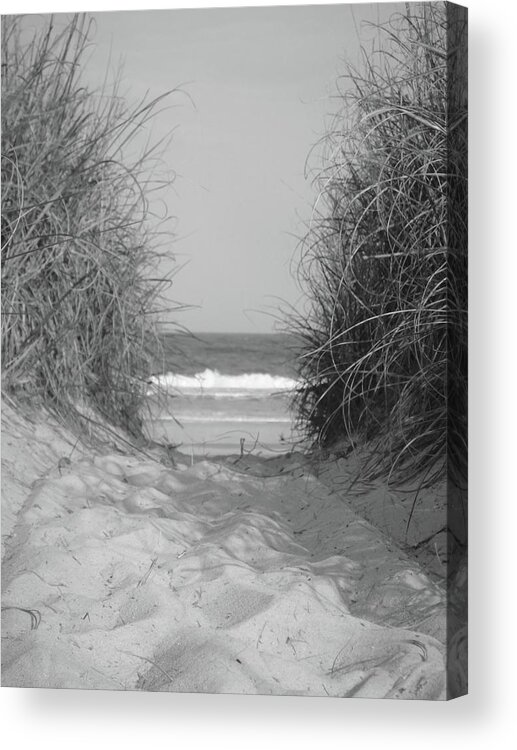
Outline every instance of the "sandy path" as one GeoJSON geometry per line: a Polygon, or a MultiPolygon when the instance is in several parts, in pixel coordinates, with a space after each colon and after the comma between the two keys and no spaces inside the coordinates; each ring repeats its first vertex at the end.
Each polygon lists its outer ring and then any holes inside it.
{"type": "MultiPolygon", "coordinates": [[[[59,468],[55,465],[30,484],[23,502],[10,514],[16,518],[6,539],[3,565],[2,684],[24,686],[444,699],[445,594],[441,588],[429,580],[416,563],[313,476],[299,471],[268,479],[235,472],[230,465],[205,462],[173,468],[113,452],[106,456],[83,455],[59,468]]],[[[7,512],[13,496],[9,482],[3,502],[7,512]]],[[[15,455],[23,455],[19,438],[15,455]]],[[[34,444],[29,462],[38,454],[34,444]]]]}

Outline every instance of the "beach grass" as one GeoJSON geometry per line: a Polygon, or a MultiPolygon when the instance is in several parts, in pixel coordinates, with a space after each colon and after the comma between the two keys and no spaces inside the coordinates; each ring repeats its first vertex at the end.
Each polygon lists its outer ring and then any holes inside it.
{"type": "Polygon", "coordinates": [[[79,421],[89,408],[111,423],[139,436],[141,429],[141,410],[153,357],[156,362],[160,345],[156,329],[156,315],[162,304],[162,293],[170,281],[158,268],[162,255],[170,252],[172,237],[167,216],[155,216],[160,191],[168,188],[174,176],[160,158],[168,138],[152,142],[147,137],[152,121],[164,111],[174,91],[130,106],[119,93],[119,76],[96,91],[84,84],[82,72],[91,50],[95,30],[92,20],[85,15],[45,17],[30,23],[30,17],[8,16],[2,17],[2,361],[2,389],[21,398],[36,399],[66,419],[79,421]]]}
{"type": "Polygon", "coordinates": [[[383,476],[392,481],[433,485],[453,470],[461,482],[466,479],[467,367],[467,157],[466,20],[460,8],[443,3],[411,4],[374,30],[371,43],[358,66],[348,66],[345,75],[337,81],[339,109],[317,151],[316,200],[310,225],[302,243],[298,271],[307,304],[301,313],[290,312],[286,324],[299,338],[298,366],[300,385],[293,399],[300,426],[316,445],[329,446],[348,438],[365,448],[361,471],[364,478],[383,476]]]}

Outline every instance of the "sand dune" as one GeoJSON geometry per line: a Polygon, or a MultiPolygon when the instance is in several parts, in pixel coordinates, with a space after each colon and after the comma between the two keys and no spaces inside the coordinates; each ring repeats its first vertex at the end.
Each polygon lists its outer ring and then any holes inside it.
{"type": "Polygon", "coordinates": [[[72,437],[47,423],[31,425],[4,408],[3,451],[3,544],[2,681],[4,686],[276,694],[445,699],[445,592],[398,545],[353,510],[349,504],[292,457],[276,461],[284,469],[279,476],[256,476],[252,466],[226,460],[167,466],[151,458],[126,455],[114,449],[101,455],[73,446],[72,437]]]}

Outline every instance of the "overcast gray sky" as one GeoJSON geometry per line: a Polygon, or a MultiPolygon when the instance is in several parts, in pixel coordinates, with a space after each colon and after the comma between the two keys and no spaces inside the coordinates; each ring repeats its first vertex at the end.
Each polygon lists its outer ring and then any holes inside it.
{"type": "Polygon", "coordinates": [[[155,126],[155,134],[176,126],[175,137],[165,156],[168,164],[178,173],[174,191],[166,196],[170,211],[177,217],[177,239],[170,247],[179,264],[186,264],[175,277],[170,297],[199,308],[182,312],[178,320],[192,331],[272,331],[279,298],[295,304],[299,295],[290,267],[296,254],[297,240],[310,216],[315,193],[304,175],[305,161],[310,149],[324,132],[326,116],[338,106],[330,98],[344,58],[357,61],[360,41],[357,34],[364,20],[377,22],[379,12],[385,17],[390,7],[366,4],[95,13],[97,32],[87,77],[94,82],[102,82],[109,58],[114,69],[123,58],[123,91],[135,99],[148,91],[153,96],[180,85],[188,92],[195,106],[185,98],[175,100],[179,106],[163,114],[155,126]]]}

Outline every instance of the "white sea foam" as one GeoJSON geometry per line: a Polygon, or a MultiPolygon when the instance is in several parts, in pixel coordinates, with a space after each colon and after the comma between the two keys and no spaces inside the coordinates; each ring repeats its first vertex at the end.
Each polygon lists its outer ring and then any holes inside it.
{"type": "Polygon", "coordinates": [[[175,416],[165,415],[159,418],[160,422],[178,421],[182,424],[193,423],[205,424],[214,423],[237,423],[260,424],[278,424],[282,423],[291,424],[291,419],[287,416],[270,416],[215,414],[208,415],[180,414],[177,420],[175,416]]]}
{"type": "Polygon", "coordinates": [[[192,392],[196,393],[205,392],[211,395],[230,396],[240,394],[252,396],[253,392],[265,392],[272,393],[280,391],[288,391],[293,389],[298,385],[296,380],[282,376],[276,376],[266,373],[246,373],[238,375],[230,375],[221,373],[216,370],[207,369],[192,376],[182,375],[170,372],[166,374],[152,376],[149,382],[151,394],[154,389],[163,389],[169,391],[192,392]]]}

